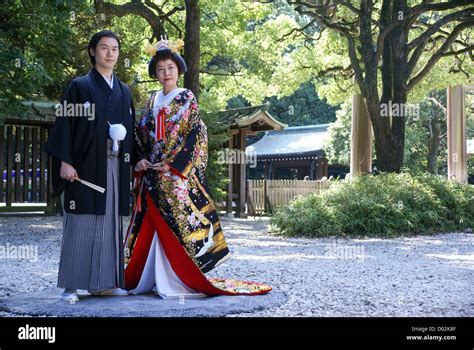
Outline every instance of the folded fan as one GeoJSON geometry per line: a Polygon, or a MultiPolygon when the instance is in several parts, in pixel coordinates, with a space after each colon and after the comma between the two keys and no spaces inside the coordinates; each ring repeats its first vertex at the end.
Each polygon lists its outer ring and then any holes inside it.
{"type": "Polygon", "coordinates": [[[105,188],[99,186],[84,180],[77,178],[75,178],[75,180],[80,182],[80,183],[93,189],[101,193],[103,193],[105,192],[105,188]]]}

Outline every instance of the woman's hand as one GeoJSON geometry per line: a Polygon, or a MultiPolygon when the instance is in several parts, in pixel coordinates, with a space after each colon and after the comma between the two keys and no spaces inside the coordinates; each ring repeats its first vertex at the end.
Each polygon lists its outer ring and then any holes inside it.
{"type": "Polygon", "coordinates": [[[170,166],[163,162],[159,162],[154,164],[153,163],[152,168],[155,170],[159,172],[166,172],[170,170],[170,166]]]}
{"type": "Polygon", "coordinates": [[[152,165],[152,163],[145,159],[141,159],[136,165],[134,169],[134,170],[139,172],[142,171],[147,170],[149,166],[150,168],[152,165]]]}
{"type": "Polygon", "coordinates": [[[63,161],[61,162],[60,173],[60,177],[67,180],[71,182],[73,182],[75,178],[79,178],[78,177],[77,173],[74,167],[67,163],[63,161]]]}

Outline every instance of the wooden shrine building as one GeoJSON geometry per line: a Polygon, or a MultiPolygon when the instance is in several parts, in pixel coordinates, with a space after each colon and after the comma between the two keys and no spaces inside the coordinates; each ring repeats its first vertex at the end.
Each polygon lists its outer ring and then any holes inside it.
{"type": "Polygon", "coordinates": [[[257,162],[264,162],[264,179],[277,179],[282,177],[278,175],[285,169],[297,169],[293,179],[304,180],[302,179],[317,180],[328,175],[328,162],[323,151],[323,147],[328,137],[328,132],[329,124],[314,125],[293,127],[288,127],[281,131],[269,131],[259,140],[246,148],[247,157],[251,157],[253,153],[256,156],[257,162]]]}
{"type": "Polygon", "coordinates": [[[260,105],[226,110],[218,112],[219,121],[226,125],[227,132],[230,137],[226,146],[232,153],[226,153],[231,155],[232,159],[227,159],[229,180],[226,203],[226,212],[229,214],[233,213],[232,203],[236,203],[235,214],[236,217],[245,217],[246,193],[246,161],[245,157],[247,136],[254,135],[260,132],[281,130],[285,128],[286,124],[281,123],[268,113],[269,103],[260,105]]]}

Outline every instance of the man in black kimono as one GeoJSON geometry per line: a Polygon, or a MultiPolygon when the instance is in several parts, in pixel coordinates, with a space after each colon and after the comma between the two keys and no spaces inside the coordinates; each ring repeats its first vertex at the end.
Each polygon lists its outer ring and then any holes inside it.
{"type": "Polygon", "coordinates": [[[119,57],[120,41],[113,32],[105,30],[94,35],[90,40],[88,51],[93,67],[88,74],[74,79],[66,89],[56,114],[56,121],[44,150],[53,157],[53,187],[56,195],[63,193],[63,226],[64,230],[58,278],[58,287],[65,288],[62,298],[73,303],[78,300],[77,289],[87,290],[94,295],[128,295],[124,289],[122,235],[122,226],[118,216],[130,215],[130,168],[135,162],[130,158],[134,155],[133,142],[134,109],[129,88],[117,79],[113,71],[119,57]],[[78,180],[83,180],[106,189],[104,193],[85,185],[78,180]],[[113,125],[118,133],[111,131],[113,125]]]}

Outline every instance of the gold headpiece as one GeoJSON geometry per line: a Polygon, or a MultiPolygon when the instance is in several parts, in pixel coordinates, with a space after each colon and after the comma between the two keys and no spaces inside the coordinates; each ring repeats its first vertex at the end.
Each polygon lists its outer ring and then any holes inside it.
{"type": "Polygon", "coordinates": [[[176,53],[185,46],[183,40],[179,39],[173,42],[173,41],[168,40],[168,39],[166,35],[164,36],[160,36],[161,40],[156,43],[152,45],[149,43],[146,44],[145,51],[149,56],[154,56],[158,50],[165,49],[169,49],[174,53],[176,53]]]}

